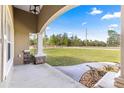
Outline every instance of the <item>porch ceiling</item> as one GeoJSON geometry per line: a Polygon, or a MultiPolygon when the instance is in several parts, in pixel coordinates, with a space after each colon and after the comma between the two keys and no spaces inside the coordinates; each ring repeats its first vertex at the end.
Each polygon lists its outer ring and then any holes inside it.
{"type": "MultiPolygon", "coordinates": [[[[15,7],[22,10],[29,12],[31,11],[29,11],[30,5],[14,5],[14,7],[15,7]]],[[[40,9],[42,9],[43,5],[40,5],[40,9]]]]}

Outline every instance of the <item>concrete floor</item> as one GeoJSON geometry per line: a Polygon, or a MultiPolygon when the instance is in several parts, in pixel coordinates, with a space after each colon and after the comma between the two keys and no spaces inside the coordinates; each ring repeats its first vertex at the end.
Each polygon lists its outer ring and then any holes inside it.
{"type": "Polygon", "coordinates": [[[36,65],[30,64],[26,65],[22,65],[14,66],[14,70],[11,76],[11,78],[6,87],[13,88],[82,88],[86,86],[84,86],[71,78],[63,73],[57,70],[53,67],[52,67],[49,65],[45,63],[45,64],[36,65]]]}

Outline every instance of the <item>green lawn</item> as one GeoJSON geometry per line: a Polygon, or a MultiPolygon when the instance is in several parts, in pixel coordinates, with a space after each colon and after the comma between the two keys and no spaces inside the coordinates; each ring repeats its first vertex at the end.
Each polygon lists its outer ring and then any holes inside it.
{"type": "Polygon", "coordinates": [[[44,50],[47,55],[47,63],[54,66],[60,66],[73,65],[82,63],[87,62],[95,62],[93,61],[100,62],[119,62],[120,60],[120,51],[118,50],[111,50],[95,49],[85,49],[69,48],[48,48],[44,49],[44,50]]]}

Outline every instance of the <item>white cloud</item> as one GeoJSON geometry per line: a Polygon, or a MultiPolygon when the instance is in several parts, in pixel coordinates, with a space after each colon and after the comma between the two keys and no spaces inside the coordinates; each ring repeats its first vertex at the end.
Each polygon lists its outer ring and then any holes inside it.
{"type": "Polygon", "coordinates": [[[68,32],[68,35],[69,37],[73,35],[73,33],[72,32],[68,32]]]}
{"type": "Polygon", "coordinates": [[[51,29],[48,25],[46,28],[46,30],[50,30],[51,29]]]}
{"type": "Polygon", "coordinates": [[[120,12],[115,12],[112,14],[108,14],[104,15],[101,19],[103,20],[104,19],[108,19],[119,18],[121,14],[120,12]]]}
{"type": "Polygon", "coordinates": [[[108,26],[109,30],[112,30],[118,27],[118,24],[111,24],[108,26]]]}
{"type": "Polygon", "coordinates": [[[68,34],[72,34],[72,32],[68,32],[68,34]]]}
{"type": "Polygon", "coordinates": [[[83,26],[87,24],[87,22],[83,22],[82,25],[83,26]]]}
{"type": "Polygon", "coordinates": [[[96,7],[91,9],[93,10],[90,12],[91,15],[95,15],[100,14],[104,11],[97,9],[96,7]]]}
{"type": "Polygon", "coordinates": [[[118,24],[110,24],[109,27],[112,27],[117,28],[118,26],[118,24]]]}

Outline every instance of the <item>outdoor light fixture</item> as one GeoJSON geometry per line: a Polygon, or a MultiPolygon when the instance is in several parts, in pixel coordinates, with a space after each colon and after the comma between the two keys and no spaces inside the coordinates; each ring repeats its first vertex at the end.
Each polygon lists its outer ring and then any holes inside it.
{"type": "Polygon", "coordinates": [[[34,14],[39,14],[40,12],[40,5],[30,5],[30,7],[29,11],[34,14]]]}

